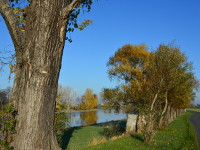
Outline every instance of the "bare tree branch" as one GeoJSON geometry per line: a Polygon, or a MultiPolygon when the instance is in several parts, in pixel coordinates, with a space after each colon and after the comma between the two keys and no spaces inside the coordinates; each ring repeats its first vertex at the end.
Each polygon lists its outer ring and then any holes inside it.
{"type": "Polygon", "coordinates": [[[2,68],[7,65],[15,65],[16,64],[15,59],[15,54],[14,50],[9,50],[6,48],[3,49],[5,50],[0,50],[0,71],[4,69],[2,68]]]}
{"type": "Polygon", "coordinates": [[[8,0],[0,0],[0,13],[2,16],[7,26],[14,44],[16,48],[19,48],[20,46],[21,43],[22,45],[23,34],[19,27],[18,22],[13,11],[13,9],[9,4],[7,1],[8,0]]]}

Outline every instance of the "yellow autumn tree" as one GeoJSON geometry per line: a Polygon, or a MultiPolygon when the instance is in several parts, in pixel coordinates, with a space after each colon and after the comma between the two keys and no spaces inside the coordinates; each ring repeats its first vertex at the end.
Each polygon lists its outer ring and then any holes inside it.
{"type": "Polygon", "coordinates": [[[137,45],[133,45],[127,44],[121,48],[113,55],[115,56],[110,57],[108,62],[107,65],[109,69],[108,70],[108,71],[110,78],[114,78],[115,77],[121,80],[126,80],[124,81],[129,82],[132,80],[142,80],[143,76],[142,78],[144,68],[148,63],[148,58],[150,53],[147,51],[147,47],[145,44],[137,45]]]}
{"type": "Polygon", "coordinates": [[[192,64],[188,62],[187,57],[182,53],[180,49],[173,44],[161,44],[156,50],[151,53],[147,51],[147,46],[143,45],[126,45],[121,48],[111,57],[109,59],[107,66],[109,67],[108,72],[111,79],[115,78],[122,82],[120,85],[114,89],[103,89],[102,96],[107,103],[115,103],[123,102],[122,105],[130,105],[134,107],[133,111],[136,111],[142,115],[145,115],[146,124],[143,130],[145,141],[147,142],[151,141],[154,135],[156,130],[163,127],[170,122],[173,113],[177,113],[181,109],[188,107],[191,101],[194,97],[193,89],[197,86],[197,82],[194,76],[192,64]]]}
{"type": "Polygon", "coordinates": [[[101,96],[106,100],[106,102],[112,103],[116,103],[116,101],[120,101],[124,104],[126,104],[134,102],[138,100],[138,96],[141,95],[143,83],[144,85],[146,81],[145,74],[145,68],[147,67],[150,54],[147,50],[147,46],[144,44],[137,45],[133,45],[127,44],[118,49],[113,56],[109,58],[109,60],[107,64],[109,77],[112,79],[116,79],[122,82],[121,86],[116,88],[117,89],[103,89],[101,96]],[[113,95],[114,93],[114,100],[110,100],[113,99],[113,95]]]}
{"type": "Polygon", "coordinates": [[[84,95],[82,96],[80,106],[81,109],[93,109],[97,107],[98,101],[98,96],[97,95],[93,93],[92,89],[87,88],[84,95]]]}

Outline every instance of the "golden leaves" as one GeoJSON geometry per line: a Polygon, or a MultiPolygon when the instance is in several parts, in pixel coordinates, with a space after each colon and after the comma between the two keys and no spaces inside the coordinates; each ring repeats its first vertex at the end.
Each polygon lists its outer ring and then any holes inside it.
{"type": "Polygon", "coordinates": [[[10,70],[10,74],[14,73],[16,69],[16,65],[11,65],[9,66],[10,70]]]}
{"type": "Polygon", "coordinates": [[[81,23],[83,24],[80,24],[78,28],[79,30],[83,30],[89,25],[92,23],[92,20],[85,20],[81,23]]]}
{"type": "Polygon", "coordinates": [[[97,107],[98,101],[98,97],[95,93],[94,95],[92,90],[88,88],[89,89],[86,89],[85,93],[82,97],[80,106],[82,110],[83,109],[92,109],[97,107]]]}
{"type": "MultiPolygon", "coordinates": [[[[157,92],[159,101],[157,104],[159,105],[165,102],[165,92],[169,93],[168,96],[169,104],[176,108],[184,108],[189,105],[190,101],[194,96],[193,89],[197,84],[192,71],[192,67],[191,63],[187,62],[187,59],[183,53],[177,47],[172,44],[165,45],[163,44],[159,45],[156,51],[152,52],[151,53],[147,51],[147,46],[143,44],[139,45],[133,45],[128,44],[117,50],[113,56],[109,58],[109,61],[107,65],[109,68],[108,72],[111,79],[116,78],[119,80],[123,81],[119,92],[123,93],[126,97],[125,102],[129,99],[133,101],[137,101],[143,105],[151,103],[152,99],[157,92]]],[[[117,88],[115,89],[110,89],[111,92],[103,90],[105,97],[111,102],[115,102],[111,97],[114,92],[117,88]]],[[[120,97],[119,99],[123,100],[125,99],[120,97]]]]}
{"type": "Polygon", "coordinates": [[[117,51],[114,56],[110,57],[108,64],[107,64],[109,68],[109,74],[112,79],[112,77],[116,77],[119,79],[125,80],[128,82],[132,79],[137,79],[141,80],[142,76],[142,71],[144,67],[148,64],[148,61],[150,53],[147,50],[147,46],[143,44],[139,45],[132,45],[128,44],[124,46],[117,51]]]}
{"type": "Polygon", "coordinates": [[[27,11],[28,7],[22,8],[17,8],[19,7],[15,8],[14,8],[13,12],[14,12],[16,18],[17,18],[20,29],[22,32],[25,32],[25,25],[26,21],[27,11]]]}

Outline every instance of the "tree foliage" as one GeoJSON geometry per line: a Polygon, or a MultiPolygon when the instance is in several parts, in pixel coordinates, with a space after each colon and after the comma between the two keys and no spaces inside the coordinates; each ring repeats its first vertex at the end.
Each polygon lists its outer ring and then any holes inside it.
{"type": "Polygon", "coordinates": [[[180,48],[179,48],[173,44],[160,44],[156,51],[148,52],[145,45],[132,46],[134,45],[126,45],[121,48],[109,59],[108,64],[108,73],[111,78],[115,78],[121,81],[121,85],[113,89],[103,89],[102,96],[108,104],[112,105],[118,103],[123,102],[124,105],[131,105],[134,107],[134,111],[136,111],[142,114],[146,115],[147,122],[145,129],[146,140],[149,141],[151,140],[155,130],[163,125],[164,119],[169,120],[169,119],[165,117],[167,114],[167,110],[171,110],[184,109],[190,106],[191,101],[194,99],[195,93],[193,92],[198,83],[194,76],[193,70],[192,63],[188,62],[187,58],[184,53],[181,52],[180,48]]]}
{"type": "Polygon", "coordinates": [[[88,89],[90,88],[86,89],[85,94],[82,96],[80,106],[81,109],[93,109],[97,107],[98,101],[98,96],[97,95],[93,93],[92,89],[88,89]]]}
{"type": "Polygon", "coordinates": [[[138,81],[142,80],[143,72],[142,72],[145,67],[146,66],[148,61],[149,53],[147,50],[147,46],[143,44],[142,45],[135,46],[137,45],[126,45],[119,49],[118,50],[114,55],[115,56],[110,57],[107,65],[109,69],[108,70],[109,77],[112,79],[113,78],[118,78],[116,79],[127,81],[125,82],[129,83],[134,80],[137,81],[138,79],[138,81]]]}
{"type": "MultiPolygon", "coordinates": [[[[197,83],[195,79],[194,74],[192,71],[193,68],[191,63],[187,61],[187,59],[183,53],[175,45],[171,44],[167,45],[161,44],[156,51],[151,52],[151,53],[147,51],[147,47],[144,45],[133,46],[131,45],[126,45],[121,48],[109,59],[108,64],[108,73],[111,78],[115,78],[121,81],[125,81],[119,86],[114,89],[103,89],[102,95],[105,100],[108,100],[108,102],[115,102],[116,98],[119,102],[121,100],[129,103],[133,102],[138,103],[142,103],[151,104],[152,100],[157,92],[158,94],[159,92],[161,104],[165,92],[170,93],[170,97],[174,93],[172,97],[178,97],[178,95],[184,97],[188,97],[187,101],[190,103],[190,101],[194,96],[193,89],[197,83]],[[179,95],[180,91],[185,91],[179,95]],[[185,92],[185,96],[181,95],[185,92]]],[[[186,108],[185,104],[181,105],[183,106],[176,106],[180,108],[186,108]]],[[[174,102],[173,106],[175,106],[177,99],[169,102],[174,102]]]]}
{"type": "Polygon", "coordinates": [[[14,148],[13,147],[9,145],[13,140],[14,142],[14,135],[16,132],[15,128],[16,122],[16,118],[15,120],[14,115],[15,111],[13,106],[9,104],[5,104],[7,105],[1,106],[0,113],[0,149],[10,150],[14,148]]]}
{"type": "Polygon", "coordinates": [[[110,103],[114,102],[114,103],[122,101],[121,102],[126,105],[133,103],[137,103],[138,100],[142,93],[142,89],[145,83],[145,77],[146,73],[145,71],[148,64],[148,62],[150,54],[147,50],[147,46],[143,44],[139,45],[130,45],[128,44],[119,49],[118,50],[114,55],[114,56],[110,57],[108,63],[107,62],[109,78],[113,79],[114,78],[121,82],[122,84],[114,89],[103,89],[102,96],[105,100],[110,103]]]}
{"type": "Polygon", "coordinates": [[[11,89],[12,88],[8,87],[5,89],[0,90],[0,104],[1,106],[7,104],[9,101],[9,97],[11,90],[11,89]]]}
{"type": "MultiPolygon", "coordinates": [[[[73,103],[74,103],[77,96],[77,94],[72,87],[64,87],[61,85],[58,86],[57,98],[57,102],[58,104],[61,103],[64,105],[65,105],[65,109],[70,109],[70,108],[72,104],[73,103]]],[[[56,106],[59,107],[59,105],[56,106]]]]}
{"type": "Polygon", "coordinates": [[[10,150],[14,148],[10,146],[9,147],[9,142],[10,143],[14,140],[14,136],[13,136],[16,132],[15,128],[16,120],[14,117],[15,113],[14,107],[13,106],[9,104],[9,96],[12,88],[8,87],[6,89],[0,90],[0,149],[10,150]]]}

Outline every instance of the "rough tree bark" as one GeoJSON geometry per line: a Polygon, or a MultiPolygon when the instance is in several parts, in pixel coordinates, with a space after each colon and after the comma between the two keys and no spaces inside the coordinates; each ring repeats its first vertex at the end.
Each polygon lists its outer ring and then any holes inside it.
{"type": "Polygon", "coordinates": [[[16,150],[56,150],[60,149],[56,140],[53,130],[54,114],[55,102],[57,90],[59,73],[60,71],[63,51],[65,40],[67,20],[67,16],[76,6],[79,1],[77,0],[73,1],[69,0],[32,0],[28,10],[25,31],[25,35],[21,32],[15,19],[12,9],[7,2],[7,0],[0,0],[0,13],[3,17],[9,30],[11,36],[16,50],[16,58],[17,66],[12,93],[10,98],[14,105],[17,112],[16,118],[17,122],[16,128],[17,132],[14,142],[12,144],[16,150]]]}

